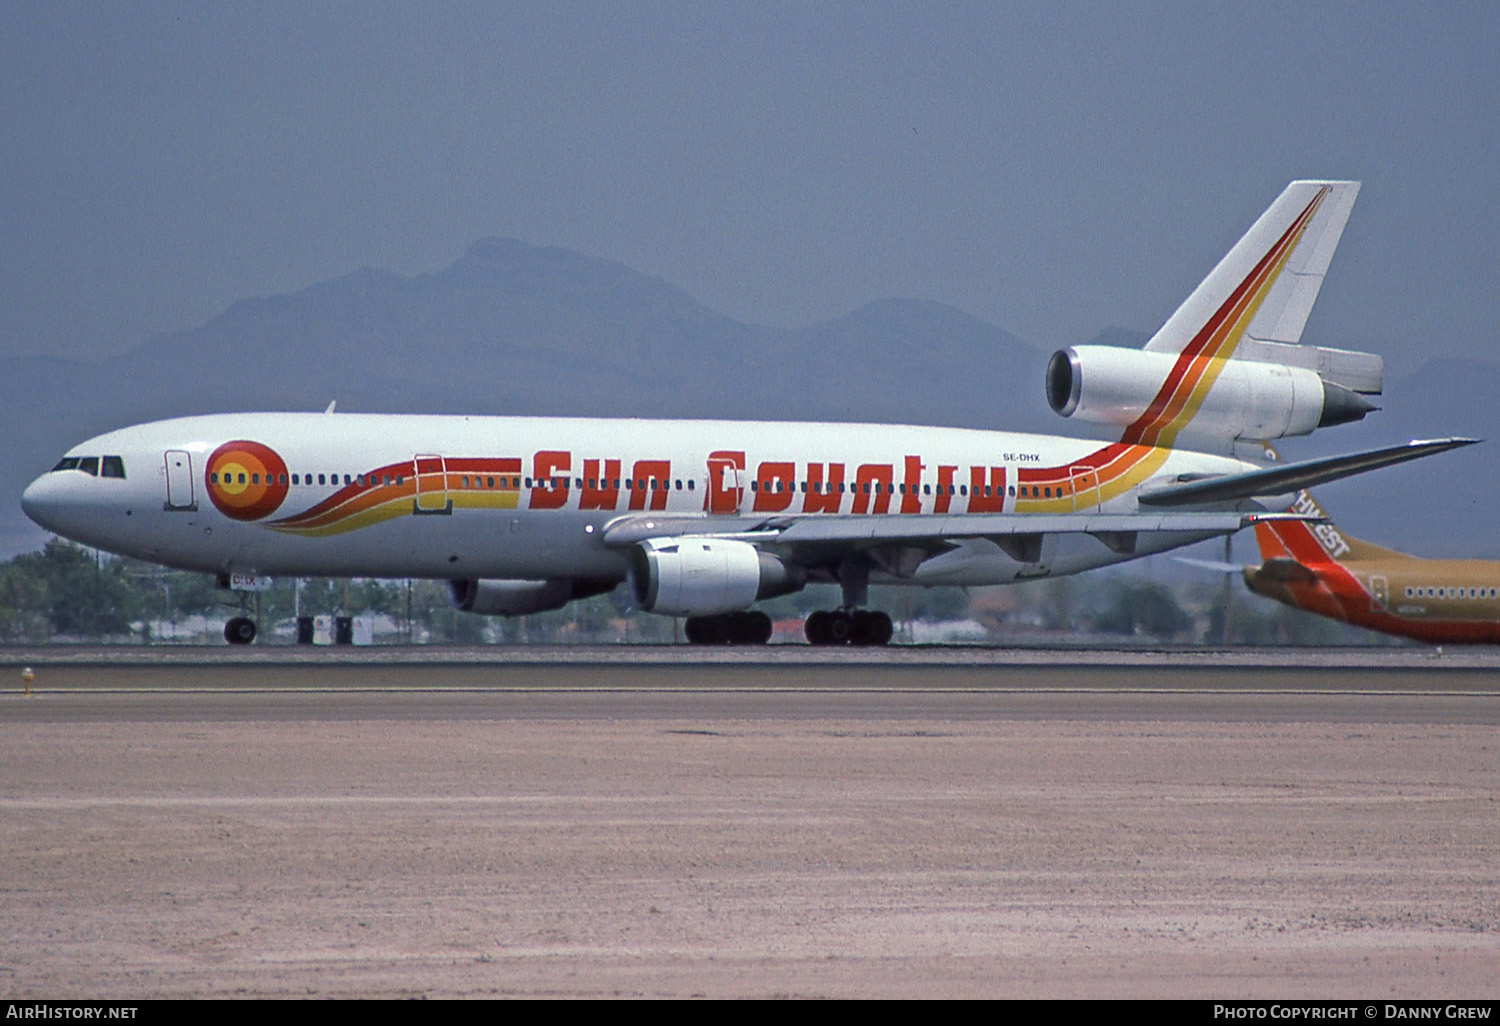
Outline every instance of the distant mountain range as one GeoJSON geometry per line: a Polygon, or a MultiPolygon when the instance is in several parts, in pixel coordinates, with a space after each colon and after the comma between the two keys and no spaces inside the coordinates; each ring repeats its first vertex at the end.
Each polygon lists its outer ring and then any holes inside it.
{"type": "MultiPolygon", "coordinates": [[[[806,329],[782,330],[735,322],[703,306],[678,288],[615,263],[508,239],[483,239],[441,272],[408,277],[366,269],[289,294],[238,302],[199,328],[155,337],[126,355],[98,362],[29,358],[0,360],[0,391],[7,427],[0,466],[0,553],[37,548],[45,537],[19,513],[19,491],[72,444],[114,427],[171,416],[232,410],[321,410],[335,398],[343,411],[802,419],[921,423],[1072,434],[1086,433],[1048,411],[1041,386],[1047,352],[952,307],[918,300],[884,299],[806,329]]],[[[1477,447],[1329,487],[1323,497],[1344,526],[1377,541],[1435,555],[1500,554],[1492,524],[1500,505],[1488,446],[1477,447]]],[[[1388,383],[1383,411],[1362,422],[1283,446],[1290,457],[1355,449],[1401,439],[1463,433],[1499,439],[1500,365],[1436,359],[1412,378],[1388,383]]],[[[1106,328],[1094,342],[1140,346],[1143,334],[1106,328]]]]}

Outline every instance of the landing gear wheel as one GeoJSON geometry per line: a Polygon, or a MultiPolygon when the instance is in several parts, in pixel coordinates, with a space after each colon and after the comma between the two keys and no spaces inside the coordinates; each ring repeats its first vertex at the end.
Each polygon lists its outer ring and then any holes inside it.
{"type": "Polygon", "coordinates": [[[810,614],[805,623],[805,634],[810,644],[822,646],[831,645],[866,645],[883,646],[889,644],[893,634],[893,625],[889,615],[877,610],[858,610],[852,611],[836,610],[832,611],[816,611],[810,614]]]}
{"type": "Polygon", "coordinates": [[[743,634],[735,640],[745,643],[761,645],[768,643],[773,632],[773,625],[768,615],[763,612],[756,610],[738,615],[742,618],[743,634]]]}
{"type": "Polygon", "coordinates": [[[765,613],[758,611],[748,611],[707,616],[689,617],[684,625],[684,632],[689,643],[697,645],[710,644],[766,644],[773,633],[773,623],[765,613]]]}
{"type": "Polygon", "coordinates": [[[830,644],[827,629],[828,612],[819,610],[810,614],[805,622],[804,629],[805,636],[810,644],[819,646],[830,644]]]}
{"type": "Polygon", "coordinates": [[[883,646],[888,644],[893,634],[893,626],[888,615],[878,611],[859,610],[852,614],[851,644],[861,646],[883,646]]]}
{"type": "Polygon", "coordinates": [[[257,631],[254,621],[246,617],[234,617],[227,621],[224,628],[224,636],[227,642],[232,645],[247,645],[254,641],[257,631]]]}
{"type": "Polygon", "coordinates": [[[852,616],[841,610],[828,613],[828,618],[825,622],[825,631],[828,644],[839,645],[849,644],[852,638],[853,624],[852,616]]]}

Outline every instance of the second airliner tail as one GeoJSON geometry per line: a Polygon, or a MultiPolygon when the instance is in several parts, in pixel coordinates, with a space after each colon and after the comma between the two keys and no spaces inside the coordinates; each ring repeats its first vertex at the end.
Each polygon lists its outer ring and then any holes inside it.
{"type": "Polygon", "coordinates": [[[1306,567],[1329,562],[1348,563],[1381,558],[1400,558],[1402,554],[1352,537],[1337,527],[1307,490],[1301,490],[1292,510],[1318,519],[1309,521],[1281,520],[1259,523],[1253,528],[1262,561],[1293,560],[1306,567]]]}

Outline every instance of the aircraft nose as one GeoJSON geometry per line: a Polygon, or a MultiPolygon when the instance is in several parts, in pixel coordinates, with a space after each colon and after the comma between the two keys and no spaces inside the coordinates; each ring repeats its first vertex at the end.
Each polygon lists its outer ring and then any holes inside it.
{"type": "Polygon", "coordinates": [[[60,533],[59,524],[65,503],[56,474],[49,474],[38,478],[25,488],[21,497],[21,506],[26,516],[41,527],[60,533]]]}

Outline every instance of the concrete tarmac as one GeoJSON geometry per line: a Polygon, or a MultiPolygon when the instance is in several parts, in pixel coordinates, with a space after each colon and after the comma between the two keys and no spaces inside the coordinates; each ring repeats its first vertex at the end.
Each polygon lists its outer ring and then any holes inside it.
{"type": "Polygon", "coordinates": [[[1403,652],[1397,659],[1136,653],[973,658],[770,653],[765,660],[667,649],[622,658],[590,649],[523,659],[308,654],[217,659],[223,650],[121,659],[106,651],[4,653],[0,667],[16,684],[0,696],[0,993],[9,998],[224,996],[1071,996],[1493,998],[1500,994],[1500,757],[1500,678],[1488,660],[1403,652]],[[36,669],[36,696],[20,696],[20,664],[36,669]]]}

